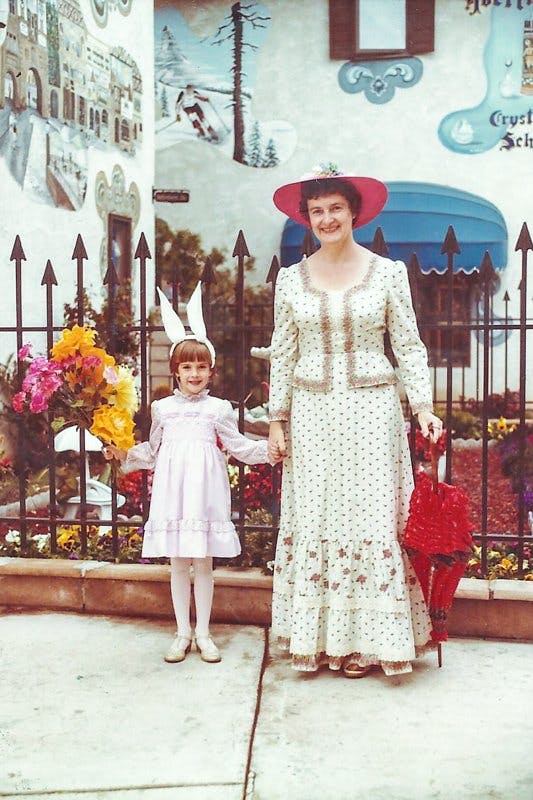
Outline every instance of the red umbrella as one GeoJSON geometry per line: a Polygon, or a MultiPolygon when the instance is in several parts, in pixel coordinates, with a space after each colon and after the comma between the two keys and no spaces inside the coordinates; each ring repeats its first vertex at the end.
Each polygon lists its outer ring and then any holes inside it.
{"type": "Polygon", "coordinates": [[[441,663],[440,643],[448,639],[447,626],[448,614],[459,581],[466,569],[468,558],[472,548],[472,533],[474,526],[468,516],[468,497],[460,487],[438,482],[437,473],[437,462],[435,448],[431,445],[432,477],[422,473],[417,478],[410,502],[409,515],[403,538],[403,545],[420,582],[433,626],[431,633],[432,640],[439,643],[439,667],[441,663]]]}

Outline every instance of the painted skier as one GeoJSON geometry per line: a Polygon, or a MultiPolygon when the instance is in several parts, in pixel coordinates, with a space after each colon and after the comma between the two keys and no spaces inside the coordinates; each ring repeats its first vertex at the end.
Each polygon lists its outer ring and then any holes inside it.
{"type": "Polygon", "coordinates": [[[176,121],[180,122],[180,115],[181,109],[186,114],[192,125],[199,136],[203,138],[209,137],[210,141],[219,142],[219,136],[209,122],[204,111],[201,104],[210,102],[208,97],[202,95],[196,90],[192,84],[187,84],[184,90],[179,92],[175,105],[176,121]]]}

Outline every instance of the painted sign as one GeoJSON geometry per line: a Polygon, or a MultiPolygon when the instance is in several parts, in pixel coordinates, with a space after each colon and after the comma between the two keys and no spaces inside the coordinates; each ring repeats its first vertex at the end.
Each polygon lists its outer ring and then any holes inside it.
{"type": "Polygon", "coordinates": [[[487,83],[487,89],[484,99],[478,106],[449,113],[440,124],[438,133],[441,141],[447,148],[455,152],[467,154],[481,153],[497,146],[503,151],[518,151],[533,147],[533,100],[533,7],[505,4],[493,5],[491,12],[491,27],[484,54],[484,65],[487,83]]]}

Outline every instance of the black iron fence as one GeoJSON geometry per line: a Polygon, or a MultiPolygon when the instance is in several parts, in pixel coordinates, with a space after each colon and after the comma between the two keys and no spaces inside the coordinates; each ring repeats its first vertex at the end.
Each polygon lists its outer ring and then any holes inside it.
{"type": "MultiPolygon", "coordinates": [[[[407,265],[421,334],[430,348],[435,400],[446,424],[446,482],[453,482],[460,453],[454,446],[459,412],[471,411],[478,420],[480,506],[479,523],[474,537],[481,543],[481,574],[487,574],[487,554],[493,541],[515,542],[519,576],[523,568],[525,549],[533,540],[527,517],[533,491],[533,439],[527,426],[531,405],[527,400],[527,352],[533,321],[528,315],[527,275],[528,255],[533,245],[525,222],[515,247],[521,257],[521,279],[514,299],[507,290],[502,297],[504,316],[493,315],[501,284],[487,251],[467,287],[456,266],[460,247],[450,226],[441,249],[447,256],[447,270],[429,295],[426,271],[431,265],[420,265],[415,252],[407,265]],[[489,496],[489,420],[494,416],[495,398],[500,398],[503,410],[515,417],[513,477],[515,520],[503,530],[492,529],[488,507],[498,499],[489,496]],[[465,290],[469,293],[467,303],[460,301],[465,290]]],[[[250,256],[244,236],[240,231],[232,254],[236,261],[234,298],[228,304],[214,299],[212,289],[217,276],[207,263],[200,277],[203,284],[204,316],[217,352],[218,377],[214,392],[234,401],[242,431],[246,428],[245,409],[252,393],[254,404],[267,403],[268,361],[250,357],[250,348],[268,346],[272,330],[275,283],[280,266],[277,257],[273,257],[266,280],[272,287],[270,302],[261,305],[246,303],[245,260],[250,256]]],[[[44,525],[49,530],[51,554],[57,553],[57,530],[71,521],[57,495],[57,457],[54,450],[54,430],[48,424],[45,446],[47,504],[40,513],[28,512],[30,462],[27,443],[32,434],[23,415],[9,434],[16,442],[17,501],[0,508],[0,526],[10,525],[20,533],[20,549],[24,554],[33,525],[44,525]]],[[[52,264],[48,260],[41,278],[43,314],[41,326],[26,321],[22,299],[27,270],[22,242],[17,235],[10,258],[14,265],[14,319],[3,321],[0,332],[15,354],[34,333],[45,338],[48,351],[64,325],[63,316],[58,314],[53,296],[58,283],[52,264]]],[[[150,321],[147,298],[153,298],[153,286],[147,286],[147,263],[152,257],[143,233],[133,255],[138,264],[131,290],[135,315],[128,332],[136,336],[140,407],[136,420],[141,440],[147,438],[150,426],[148,373],[151,334],[163,328],[150,321]]],[[[271,524],[250,523],[243,465],[239,465],[235,507],[236,525],[242,537],[259,530],[274,536],[278,525],[280,468],[272,468],[271,524]]],[[[103,280],[108,314],[97,327],[112,354],[121,333],[117,313],[118,277],[111,261],[103,280]]],[[[82,557],[88,554],[88,527],[95,522],[88,513],[85,438],[80,432],[78,451],[79,479],[79,524],[82,557]]],[[[72,255],[75,266],[73,322],[87,324],[84,291],[87,254],[82,238],[78,236],[72,255]]],[[[97,525],[110,528],[110,553],[117,559],[121,549],[116,488],[113,483],[107,520],[100,517],[97,525]]],[[[144,472],[140,492],[141,517],[146,520],[149,503],[148,479],[144,472]]],[[[377,230],[372,249],[383,256],[388,253],[381,229],[377,230]]],[[[301,250],[309,255],[314,249],[312,237],[306,235],[301,250]]],[[[411,421],[411,446],[415,453],[415,421],[411,421]]],[[[21,385],[23,369],[20,365],[13,381],[21,385]]],[[[179,285],[179,266],[171,283],[179,285]]]]}

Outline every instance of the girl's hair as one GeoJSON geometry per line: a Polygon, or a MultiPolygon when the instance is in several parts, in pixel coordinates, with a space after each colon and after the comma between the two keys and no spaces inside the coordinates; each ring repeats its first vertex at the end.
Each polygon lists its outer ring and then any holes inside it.
{"type": "Polygon", "coordinates": [[[178,344],[175,348],[170,359],[170,369],[173,374],[177,372],[180,363],[185,362],[205,361],[211,366],[211,356],[208,349],[205,344],[201,343],[194,339],[186,339],[178,344]]]}
{"type": "Polygon", "coordinates": [[[340,193],[347,201],[351,209],[354,218],[357,218],[361,204],[361,196],[357,189],[350,183],[338,177],[333,177],[304,181],[301,185],[301,194],[299,211],[308,218],[308,200],[340,193]]]}

